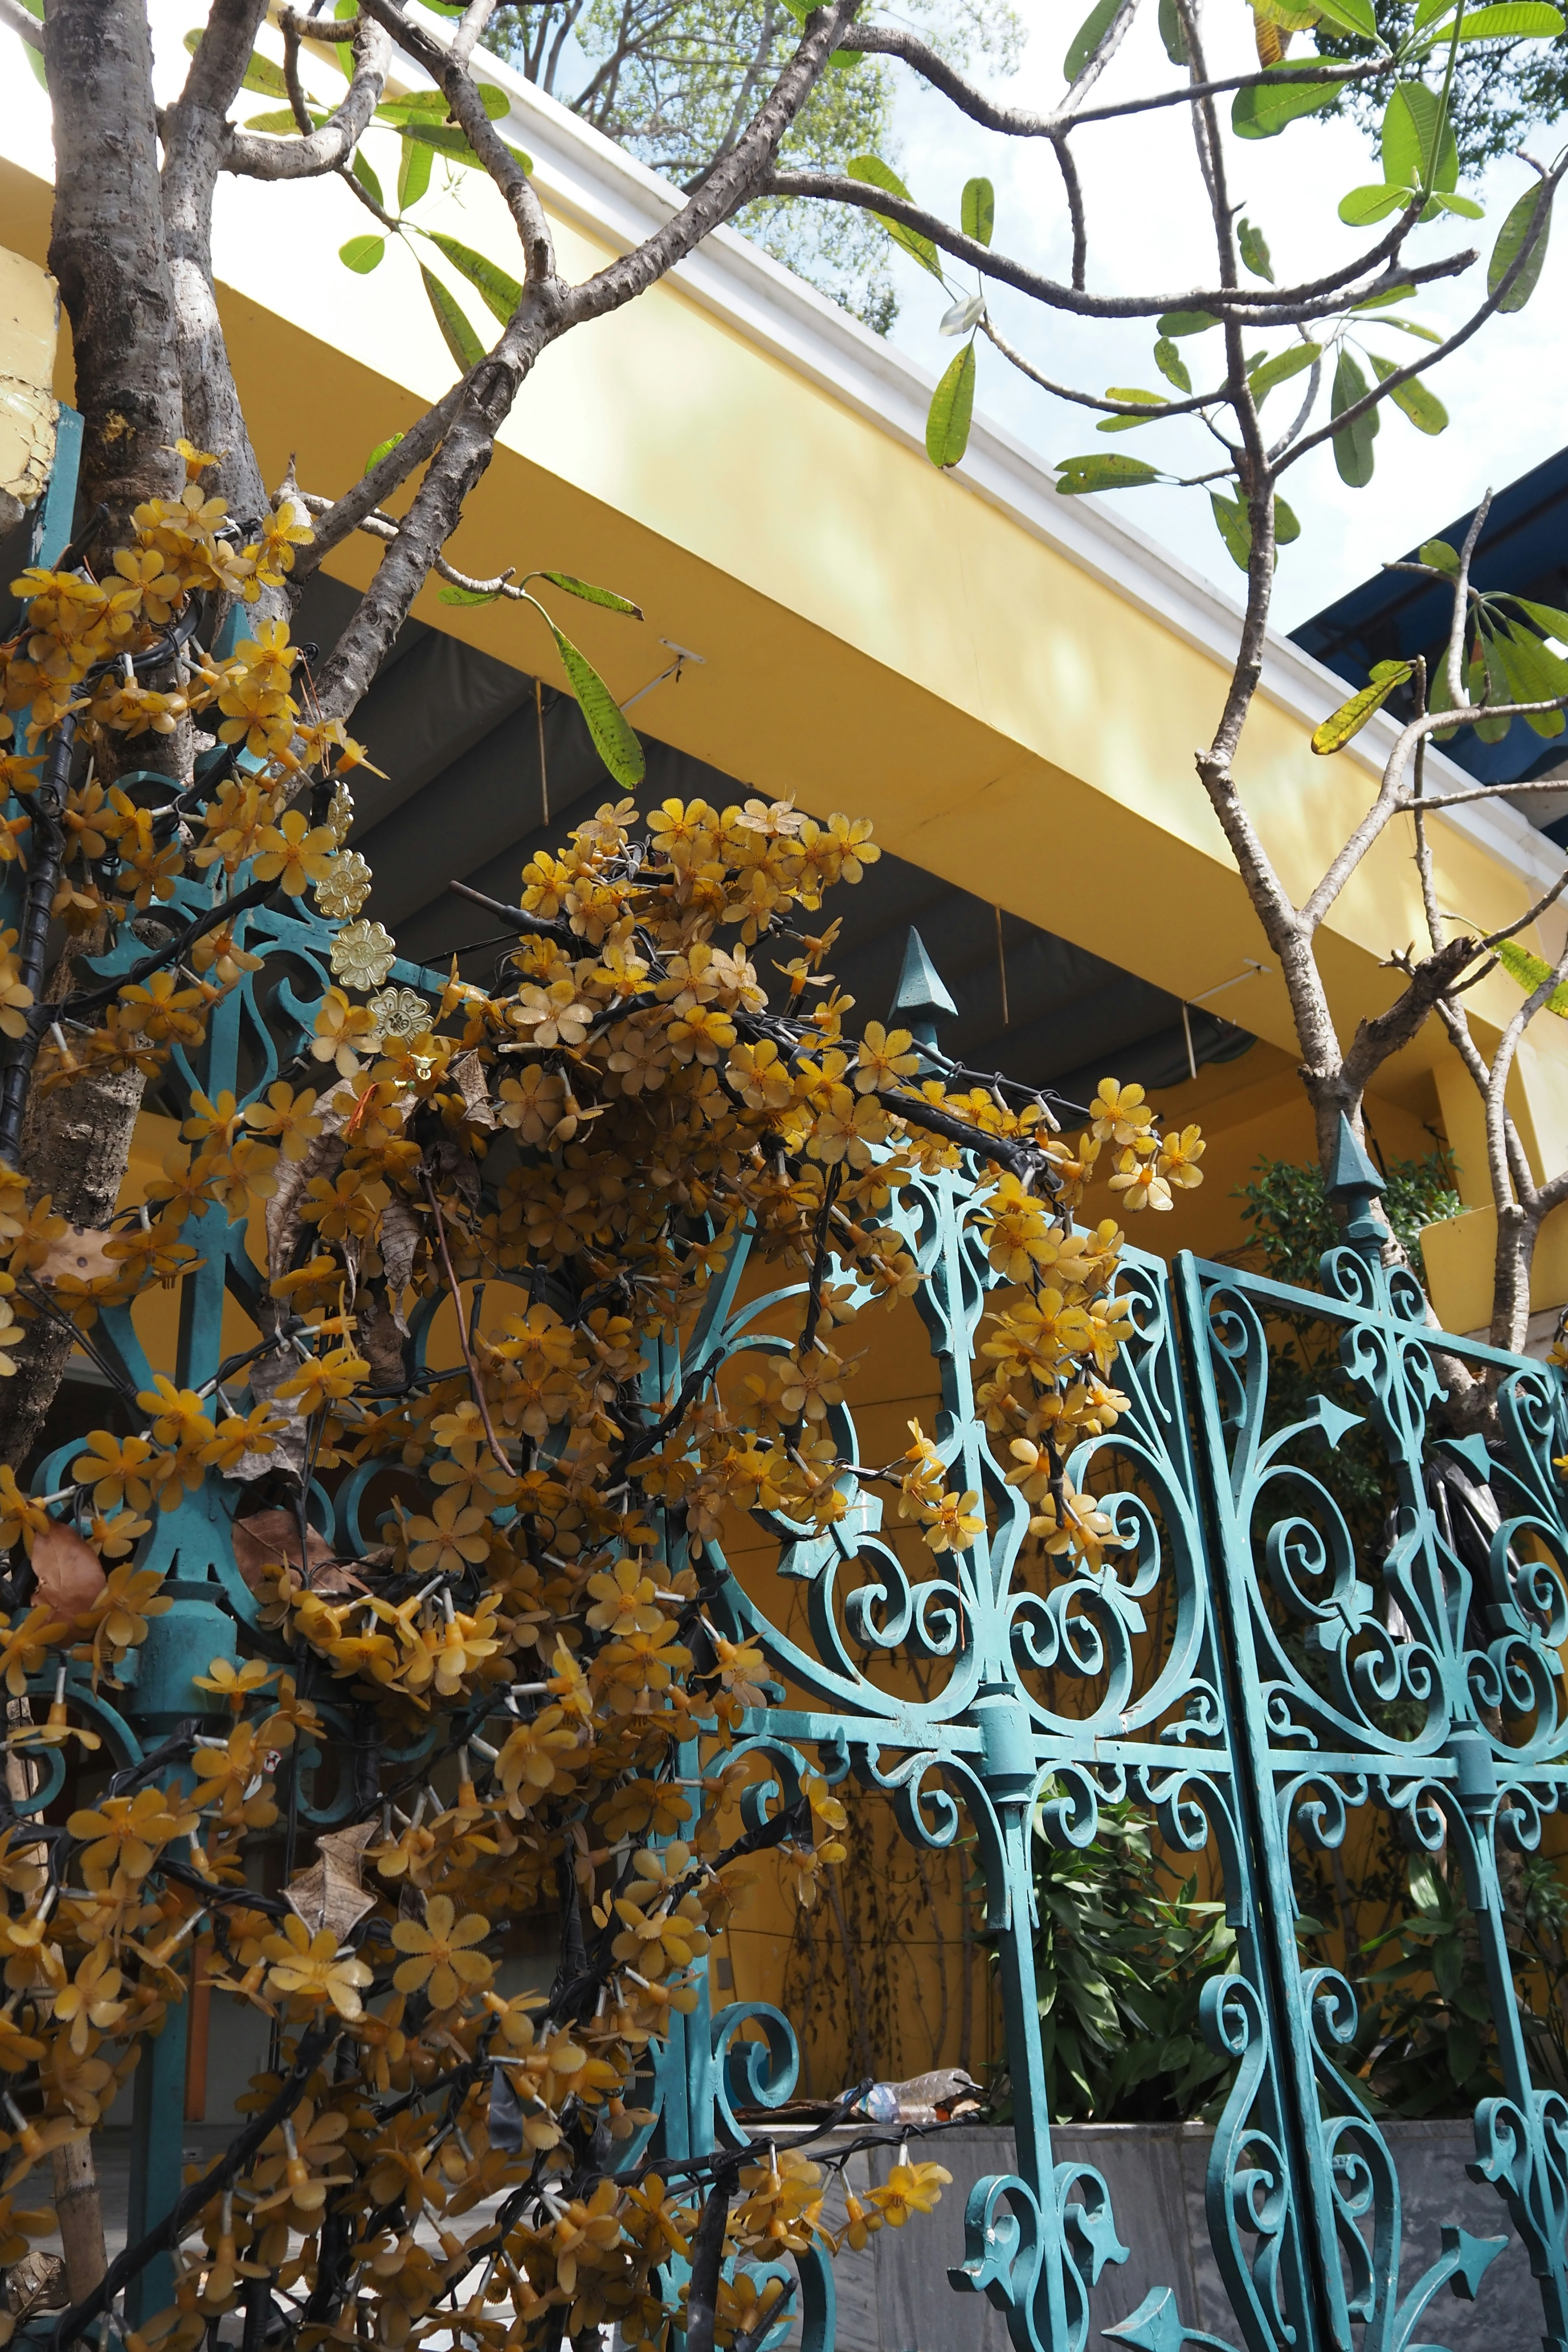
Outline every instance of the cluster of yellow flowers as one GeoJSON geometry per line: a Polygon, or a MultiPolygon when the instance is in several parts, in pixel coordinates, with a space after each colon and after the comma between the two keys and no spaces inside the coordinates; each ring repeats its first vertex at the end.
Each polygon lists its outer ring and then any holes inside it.
{"type": "MultiPolygon", "coordinates": [[[[131,1433],[89,1432],[60,1496],[29,1496],[0,1471],[0,1536],[32,1597],[0,1619],[0,1673],[18,1702],[64,1664],[110,1689],[165,1601],[139,1559],[155,1519],[213,1482],[233,1481],[235,1555],[273,1656],[213,1662],[216,1724],[164,1783],[74,1805],[58,1829],[51,1874],[24,1825],[0,1835],[6,1987],[0,2063],[31,2103],[0,2135],[6,2197],[51,2146],[91,2129],[195,1969],[276,2018],[292,2103],[253,2159],[213,2195],[180,2255],[174,2303],[135,2341],[184,2352],[259,2279],[326,2298],[304,2340],[410,2344],[458,2332],[493,2351],[615,2321],[627,2344],[664,2349],[683,2315],[659,2268],[689,2253],[702,2187],[615,2164],[646,2120],[637,2081],[766,1850],[802,1904],[846,1853],[840,1800],[785,1751],[731,1750],[770,1698],[768,1659],[730,1618],[711,1551],[751,1512],[826,1531],[856,1495],[837,1432],[853,1370],[842,1328],[859,1307],[910,1300],[921,1279],[896,1213],[911,1187],[954,1178],[1001,1285],[981,1405],[1063,1567],[1099,1565],[1107,1528],[1060,1473],[1068,1448],[1124,1409],[1109,1379],[1126,1328],[1117,1225],[1071,1223],[1103,1152],[1122,1206],[1160,1209],[1200,1177],[1197,1132],[1164,1137],[1138,1088],[1105,1083],[1076,1145],[1056,1133],[1041,1103],[948,1073],[902,1029],[848,1031],[822,898],[878,857],[865,824],[758,800],[720,810],[701,801],[607,804],[521,877],[529,930],[495,982],[364,1001],[387,969],[378,941],[334,963],[305,1063],[246,1101],[188,1091],[181,1139],[142,1202],[89,1253],[20,1171],[0,1170],[0,1344],[13,1352],[38,1312],[93,1322],[196,1262],[194,1220],[266,1206],[266,1302],[248,1405],[156,1375],[131,1433]],[[321,1710],[353,1710],[383,1758],[415,1758],[273,1898],[247,1872],[304,1738],[328,1736],[321,1710]],[[741,1242],[791,1286],[763,1341],[723,1367],[667,1370],[741,1242]],[[579,1935],[551,2000],[500,1989],[494,1924],[562,1903],[579,1935]],[[337,1555],[277,1499],[299,1460],[374,1497],[374,1539],[337,1555]],[[411,1333],[453,1299],[460,1364],[420,1372],[411,1333]],[[514,1295],[481,1328],[469,1287],[484,1280],[514,1295]],[[770,1830],[743,1829],[769,1780],[770,1830]],[[457,2224],[500,2193],[503,2220],[457,2224]]],[[[331,748],[296,707],[287,634],[267,625],[226,664],[197,658],[155,709],[133,680],[95,672],[106,651],[149,645],[197,590],[234,593],[286,572],[300,528],[283,509],[241,549],[191,454],[184,499],[149,502],[108,586],[41,575],[4,674],[7,707],[129,730],[216,704],[223,735],[257,757],[167,837],[119,788],[72,787],[65,919],[168,899],[183,877],[223,867],[357,913],[344,797],[316,824],[281,803],[300,763],[331,748]]],[[[747,2167],[726,2225],[740,2267],[717,2284],[716,2340],[754,2339],[775,2301],[743,2267],[813,2245],[857,2245],[935,2200],[942,2168],[905,2162],[833,2232],[818,2169],[797,2153],[747,2167]]],[[[257,962],[234,922],[114,997],[97,1028],[47,1048],[39,1082],[64,1087],[102,1066],[163,1071],[257,962]]],[[[882,1473],[932,1554],[963,1555],[986,1524],[918,1424],[908,1454],[882,1473]]],[[[47,1718],[12,1731],[17,1754],[88,1742],[60,1684],[47,1718]]],[[[27,1011],[0,939],[0,1027],[27,1011]]],[[[48,2218],[6,2203],[0,2235],[17,2244],[48,2218]]],[[[277,2075],[252,2086],[257,2113],[284,2095],[277,2075]]],[[[6,771],[25,794],[33,755],[6,771]]]]}

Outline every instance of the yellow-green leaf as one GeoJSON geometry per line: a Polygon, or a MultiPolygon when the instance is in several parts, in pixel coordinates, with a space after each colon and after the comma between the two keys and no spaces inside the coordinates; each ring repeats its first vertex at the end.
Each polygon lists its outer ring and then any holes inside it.
{"type": "Polygon", "coordinates": [[[545,570],[538,575],[566,593],[601,607],[643,619],[645,614],[637,604],[616,593],[561,572],[545,570]]]}
{"type": "Polygon", "coordinates": [[[422,264],[421,276],[428,300],[452,358],[466,373],[484,356],[484,348],[451,291],[422,264]]]}
{"type": "Polygon", "coordinates": [[[965,453],[971,423],[976,373],[973,341],[968,342],[944,373],[933,394],[927,420],[926,446],[931,463],[943,469],[959,464],[965,453]]]}
{"type": "Polygon", "coordinates": [[[492,315],[503,325],[509,322],[521,298],[521,286],[483,256],[454,238],[440,233],[424,232],[452,265],[476,288],[492,315]]]}
{"type": "Polygon", "coordinates": [[[1342,750],[1366,724],[1398,686],[1410,678],[1414,670],[1410,663],[1386,662],[1376,665],[1370,683],[1318,726],[1311,738],[1311,751],[1322,757],[1342,750]]]}
{"type": "Polygon", "coordinates": [[[642,782],[647,769],[640,742],[601,677],[588,660],[552,620],[552,633],[596,750],[615,781],[625,790],[633,790],[642,782]]]}
{"type": "MultiPolygon", "coordinates": [[[[908,203],[914,202],[908,189],[891,168],[875,155],[860,155],[851,158],[846,167],[847,176],[894,195],[908,203]]],[[[895,243],[931,274],[941,279],[943,275],[936,248],[928,237],[895,220],[878,215],[895,243]]]]}
{"type": "MultiPolygon", "coordinates": [[[[1499,961],[1527,994],[1532,995],[1552,976],[1552,967],[1520,946],[1516,940],[1504,940],[1495,950],[1499,961]]],[[[1545,1001],[1544,1009],[1568,1020],[1568,981],[1558,986],[1545,1001]]]]}

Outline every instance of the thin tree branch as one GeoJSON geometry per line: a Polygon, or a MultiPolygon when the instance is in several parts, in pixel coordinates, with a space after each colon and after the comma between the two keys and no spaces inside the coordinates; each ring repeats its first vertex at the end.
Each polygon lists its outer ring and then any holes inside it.
{"type": "Polygon", "coordinates": [[[233,173],[273,182],[290,181],[324,175],[349,163],[382,98],[392,47],[382,27],[363,16],[354,46],[354,72],[344,95],[321,126],[299,138],[278,137],[230,128],[222,167],[233,173]]]}

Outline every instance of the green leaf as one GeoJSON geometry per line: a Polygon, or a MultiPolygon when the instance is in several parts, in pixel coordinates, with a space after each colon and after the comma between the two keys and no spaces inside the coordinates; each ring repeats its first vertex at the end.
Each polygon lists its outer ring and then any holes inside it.
{"type": "Polygon", "coordinates": [[[1568,612],[1522,598],[1515,597],[1510,599],[1548,635],[1568,646],[1568,612]]]}
{"type": "Polygon", "coordinates": [[[973,341],[953,359],[933,393],[926,425],[926,450],[931,463],[943,469],[957,465],[965,454],[971,424],[976,373],[973,341]]]}
{"type": "MultiPolygon", "coordinates": [[[[1568,663],[1554,654],[1533,633],[1521,625],[1509,628],[1497,638],[1497,648],[1508,682],[1510,699],[1521,701],[1547,701],[1568,693],[1568,663]]],[[[1525,723],[1540,736],[1550,739],[1563,732],[1565,722],[1561,709],[1525,715],[1525,723]]]]}
{"type": "Polygon", "coordinates": [[[1391,185],[1447,192],[1458,186],[1458,157],[1452,125],[1444,113],[1438,95],[1422,82],[1402,82],[1395,86],[1385,110],[1380,136],[1385,181],[1391,185]]]}
{"type": "Polygon", "coordinates": [[[964,235],[987,247],[992,243],[994,217],[994,189],[988,177],[971,178],[965,184],[961,197],[961,226],[964,235]]]}
{"type": "Polygon", "coordinates": [[[1462,42],[1497,38],[1556,38],[1565,30],[1563,12],[1541,0],[1494,0],[1494,5],[1484,5],[1468,12],[1458,36],[1462,42]]]}
{"type": "MultiPolygon", "coordinates": [[[[1500,943],[1495,951],[1499,962],[1526,994],[1531,994],[1551,978],[1552,967],[1520,946],[1516,940],[1506,940],[1500,943]]],[[[1558,986],[1545,1001],[1544,1009],[1568,1019],[1568,981],[1558,986]]]]}
{"type": "MultiPolygon", "coordinates": [[[[1530,189],[1510,209],[1500,233],[1488,268],[1488,293],[1493,296],[1530,236],[1542,192],[1539,184],[1530,189]]],[[[1524,308],[1537,286],[1547,251],[1551,223],[1551,202],[1545,205],[1540,228],[1530,244],[1529,255],[1513,283],[1499,305],[1500,311],[1512,313],[1524,308]]]]}
{"type": "Polygon", "coordinates": [[[1186,395],[1192,393],[1191,376],[1173,341],[1163,336],[1155,344],[1153,355],[1157,366],[1164,377],[1186,395]]]}
{"type": "Polygon", "coordinates": [[[434,163],[433,150],[423,143],[405,140],[402,143],[397,186],[397,203],[400,213],[409,210],[419,202],[428,188],[434,163]]]}
{"type": "Polygon", "coordinates": [[[596,750],[615,781],[625,790],[634,790],[644,779],[646,765],[641,744],[602,678],[589,661],[552,620],[550,627],[596,750]]]}
{"type": "Polygon", "coordinates": [[[1274,277],[1268,247],[1260,230],[1245,217],[1238,225],[1237,233],[1238,247],[1243,263],[1252,274],[1272,283],[1274,277]]]}
{"type": "Polygon", "coordinates": [[[356,152],[353,166],[353,174],[378,206],[384,210],[384,199],[380,181],[368,159],[361,150],[356,152]]]}
{"type": "MultiPolygon", "coordinates": [[[[253,92],[289,99],[287,79],[280,67],[258,51],[252,51],[239,86],[253,92]]],[[[193,58],[200,47],[204,28],[190,29],[183,37],[183,46],[193,58]]],[[[41,16],[41,10],[34,8],[29,12],[41,16]]]]}
{"type": "Polygon", "coordinates": [[[1385,661],[1377,665],[1371,682],[1319,725],[1311,738],[1311,751],[1324,757],[1339,751],[1363,728],[1398,686],[1413,677],[1413,664],[1385,661]]]}
{"type": "Polygon", "coordinates": [[[368,475],[406,436],[400,431],[392,435],[374,447],[368,457],[363,468],[363,474],[368,475]]]}
{"type": "Polygon", "coordinates": [[[1250,373],[1248,383],[1255,403],[1260,404],[1271,389],[1310,366],[1321,359],[1321,346],[1310,341],[1291,345],[1267,360],[1250,373]]]}
{"type": "Polygon", "coordinates": [[[1415,290],[1413,285],[1402,284],[1368,296],[1351,307],[1352,310],[1359,313],[1384,309],[1411,297],[1415,290]]]}
{"type": "Polygon", "coordinates": [[[521,300],[522,290],[520,284],[473,249],[443,234],[426,232],[428,239],[479,291],[490,312],[502,324],[508,323],[521,300]]]}
{"type": "Polygon", "coordinates": [[[1123,0],[1097,0],[1097,5],[1079,27],[1068,50],[1063,64],[1063,77],[1068,85],[1074,84],[1089,63],[1123,5],[1123,0]]]}
{"type": "Polygon", "coordinates": [[[641,620],[646,616],[637,604],[616,593],[588,583],[576,576],[559,572],[545,570],[537,574],[566,593],[603,608],[632,615],[641,620]]]}
{"type": "Polygon", "coordinates": [[[1408,319],[1390,316],[1377,321],[1379,325],[1390,327],[1435,346],[1439,345],[1443,339],[1438,333],[1421,323],[1408,319]]]}
{"type": "Polygon", "coordinates": [[[1159,0],[1158,17],[1159,35],[1170,62],[1177,67],[1188,64],[1188,52],[1184,30],[1175,0],[1159,0]]]}
{"type": "MultiPolygon", "coordinates": [[[[1371,481],[1373,468],[1373,443],[1379,426],[1378,412],[1373,408],[1331,437],[1337,470],[1348,486],[1360,488],[1371,481]]],[[[1331,404],[1331,417],[1337,417],[1366,395],[1368,385],[1350,351],[1342,350],[1334,374],[1331,404]]]]}
{"type": "Polygon", "coordinates": [[[1162,315],[1157,321],[1158,332],[1162,339],[1184,337],[1206,331],[1221,323],[1217,318],[1205,310],[1173,310],[1162,315]]]}
{"type": "MultiPolygon", "coordinates": [[[[1414,378],[1394,387],[1389,396],[1415,426],[1424,433],[1434,436],[1446,430],[1449,421],[1447,411],[1420,378],[1414,378]]],[[[1371,362],[1381,383],[1398,373],[1392,362],[1373,353],[1371,362]]]]}
{"type": "MultiPolygon", "coordinates": [[[[1237,91],[1232,104],[1232,129],[1239,138],[1262,139],[1279,135],[1291,121],[1331,107],[1346,85],[1339,81],[1321,83],[1271,82],[1267,73],[1261,80],[1237,91]]],[[[1273,73],[1285,68],[1270,68],[1273,73]]]]}
{"type": "Polygon", "coordinates": [[[1277,547],[1290,544],[1300,537],[1300,524],[1294,512],[1283,499],[1276,494],[1274,505],[1275,521],[1275,539],[1277,547]]]}
{"type": "Polygon", "coordinates": [[[1056,488],[1060,495],[1079,495],[1091,492],[1144,487],[1164,478],[1159,468],[1131,457],[1109,455],[1092,455],[1058,461],[1056,488]]]}
{"type": "Polygon", "coordinates": [[[1248,571],[1252,542],[1250,519],[1245,505],[1239,499],[1234,499],[1211,490],[1210,504],[1215,523],[1227,551],[1237,567],[1244,572],[1248,571]]]}
{"type": "MultiPolygon", "coordinates": [[[[353,48],[350,43],[338,42],[333,45],[340,68],[346,81],[352,79],[354,68],[353,48]]],[[[333,14],[335,19],[349,19],[358,15],[358,0],[335,0],[333,14]]]]}
{"type": "Polygon", "coordinates": [[[439,591],[438,601],[447,605],[461,606],[481,606],[499,601],[500,590],[475,591],[449,583],[439,591]]]}
{"type": "Polygon", "coordinates": [[[466,373],[484,356],[483,347],[452,292],[421,263],[421,276],[428,300],[452,358],[466,373]]]}
{"type": "Polygon", "coordinates": [[[298,124],[289,107],[247,119],[244,124],[246,130],[277,135],[300,135],[298,124]]]}
{"type": "Polygon", "coordinates": [[[1433,192],[1425,218],[1432,218],[1434,209],[1468,219],[1479,219],[1484,217],[1484,207],[1474,199],[1450,192],[1439,190],[1433,192]]]}
{"type": "Polygon", "coordinates": [[[1420,200],[1420,191],[1408,186],[1385,183],[1363,185],[1349,192],[1338,205],[1338,217],[1352,228],[1371,226],[1420,200]]]}
{"type": "Polygon", "coordinates": [[[1441,571],[1450,577],[1457,577],[1459,570],[1459,555],[1449,544],[1439,540],[1433,540],[1423,543],[1418,551],[1418,561],[1422,563],[1441,571]]]}
{"type": "Polygon", "coordinates": [[[485,166],[460,127],[452,123],[414,120],[400,125],[400,135],[406,141],[415,141],[446,155],[450,160],[466,167],[484,170],[485,166]]]}
{"type": "Polygon", "coordinates": [[[1384,47],[1370,0],[1316,0],[1321,17],[1339,29],[1384,47]]]}
{"type": "MultiPolygon", "coordinates": [[[[846,167],[848,176],[895,195],[909,203],[914,202],[908,189],[888,165],[873,154],[852,157],[846,167]]],[[[878,215],[895,243],[940,280],[943,272],[935,248],[929,238],[895,220],[878,215]]]]}
{"type": "Polygon", "coordinates": [[[446,120],[448,110],[448,101],[440,90],[433,90],[412,93],[397,99],[383,100],[375,109],[375,120],[400,126],[413,120],[426,119],[438,121],[446,120]]]}
{"type": "Polygon", "coordinates": [[[493,121],[503,120],[511,110],[511,100],[505,91],[496,85],[479,83],[476,88],[488,120],[493,121]]]}
{"type": "Polygon", "coordinates": [[[368,274],[377,268],[384,254],[387,240],[381,235],[364,235],[350,239],[340,249],[340,258],[345,266],[358,274],[368,274]]]}

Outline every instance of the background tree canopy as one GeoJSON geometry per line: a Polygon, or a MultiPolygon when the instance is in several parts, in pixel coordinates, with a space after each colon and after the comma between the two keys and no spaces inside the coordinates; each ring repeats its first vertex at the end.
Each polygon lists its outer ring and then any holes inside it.
{"type": "MultiPolygon", "coordinates": [[[[524,0],[498,9],[485,40],[541,88],[678,185],[689,186],[730,152],[798,40],[805,14],[775,0],[524,0]]],[[[888,332],[899,310],[886,230],[868,215],[785,199],[764,198],[743,208],[734,223],[753,241],[879,333],[888,332]]],[[[819,81],[780,147],[780,159],[797,169],[841,170],[846,157],[867,153],[895,157],[893,63],[887,58],[863,56],[819,81]]],[[[1014,71],[1025,42],[1025,26],[1011,6],[975,0],[911,0],[903,14],[940,54],[964,70],[1014,71]]]]}

